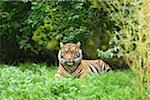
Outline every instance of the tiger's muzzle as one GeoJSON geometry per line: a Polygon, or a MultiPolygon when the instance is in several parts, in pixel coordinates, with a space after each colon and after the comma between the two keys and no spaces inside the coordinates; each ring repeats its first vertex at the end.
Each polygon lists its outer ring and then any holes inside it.
{"type": "Polygon", "coordinates": [[[66,62],[67,65],[70,66],[74,65],[74,63],[73,59],[67,59],[66,62]]]}

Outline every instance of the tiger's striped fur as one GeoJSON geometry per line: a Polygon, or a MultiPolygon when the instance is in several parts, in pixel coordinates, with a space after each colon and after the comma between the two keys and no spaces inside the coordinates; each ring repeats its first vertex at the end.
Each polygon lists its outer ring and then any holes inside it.
{"type": "Polygon", "coordinates": [[[75,77],[82,78],[86,77],[89,74],[96,73],[100,73],[104,71],[109,72],[107,71],[111,71],[111,70],[110,66],[103,61],[99,59],[97,60],[82,60],[82,50],[80,48],[80,44],[79,42],[76,44],[72,43],[68,43],[64,45],[63,43],[60,43],[61,48],[58,54],[59,64],[58,70],[57,71],[55,75],[56,78],[59,78],[65,75],[71,75],[75,77]]]}

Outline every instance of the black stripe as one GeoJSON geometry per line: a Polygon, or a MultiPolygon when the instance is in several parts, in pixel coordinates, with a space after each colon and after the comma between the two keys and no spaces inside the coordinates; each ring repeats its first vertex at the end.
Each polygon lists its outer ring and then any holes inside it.
{"type": "Polygon", "coordinates": [[[107,72],[111,71],[110,67],[108,70],[107,68],[107,72]]]}
{"type": "Polygon", "coordinates": [[[95,68],[99,74],[99,71],[97,67],[95,65],[95,68]]]}
{"type": "Polygon", "coordinates": [[[92,68],[91,67],[90,65],[89,68],[90,68],[92,72],[94,72],[92,68]]]}
{"type": "Polygon", "coordinates": [[[78,72],[80,73],[82,70],[82,69],[78,72]]]}
{"type": "Polygon", "coordinates": [[[103,62],[104,70],[103,68],[104,72],[106,70],[106,66],[103,62]]]}
{"type": "Polygon", "coordinates": [[[64,71],[69,72],[64,66],[62,63],[61,66],[66,70],[64,71]]]}
{"type": "Polygon", "coordinates": [[[76,70],[81,63],[79,63],[76,68],[72,71],[70,72],[72,73],[76,70]]]}
{"type": "Polygon", "coordinates": [[[82,73],[78,75],[77,78],[81,78],[79,77],[83,74],[82,73]]]}
{"type": "Polygon", "coordinates": [[[65,69],[65,71],[70,73],[71,74],[76,70],[81,63],[79,63],[76,68],[72,71],[70,72],[68,69],[67,70],[63,64],[60,65],[65,69]]]}
{"type": "Polygon", "coordinates": [[[82,69],[80,69],[79,74],[77,77],[77,78],[81,78],[80,77],[82,73],[81,74],[82,69]]]}
{"type": "Polygon", "coordinates": [[[99,74],[99,71],[97,67],[93,64],[91,64],[96,70],[99,74]]]}

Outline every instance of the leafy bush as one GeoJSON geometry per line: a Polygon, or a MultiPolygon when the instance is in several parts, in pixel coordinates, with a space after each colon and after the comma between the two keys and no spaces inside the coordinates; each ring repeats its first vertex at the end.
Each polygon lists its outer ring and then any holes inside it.
{"type": "Polygon", "coordinates": [[[53,77],[55,72],[56,72],[56,68],[53,67],[47,68],[44,63],[40,65],[32,63],[28,63],[26,64],[22,64],[18,66],[16,66],[0,65],[0,98],[3,99],[32,99],[30,100],[37,99],[79,99],[83,100],[92,99],[131,99],[135,96],[140,100],[140,98],[135,89],[134,85],[134,78],[130,81],[130,77],[134,75],[128,70],[124,71],[118,71],[111,73],[95,75],[91,76],[84,80],[76,79],[70,77],[66,77],[59,80],[55,80],[53,77]]]}
{"type": "Polygon", "coordinates": [[[6,35],[8,39],[9,38],[17,38],[17,42],[20,48],[21,49],[25,49],[32,48],[32,43],[31,38],[43,47],[47,47],[49,49],[54,49],[55,46],[54,47],[52,46],[51,48],[51,45],[57,45],[57,41],[68,42],[74,42],[81,41],[83,42],[88,39],[92,35],[94,26],[98,20],[96,19],[97,13],[96,9],[91,9],[90,6],[90,2],[82,1],[61,1],[57,0],[49,1],[33,1],[23,0],[19,2],[17,2],[5,1],[1,2],[1,12],[2,10],[1,16],[2,20],[1,31],[1,36],[6,35]],[[5,8],[9,6],[9,8],[5,8]]]}
{"type": "Polygon", "coordinates": [[[46,1],[36,1],[27,0],[23,0],[19,1],[2,1],[0,2],[1,12],[1,23],[0,27],[1,33],[0,32],[1,37],[3,47],[1,48],[10,48],[8,49],[14,52],[8,54],[6,50],[1,50],[4,52],[3,54],[11,55],[15,54],[16,55],[20,55],[25,53],[17,53],[24,50],[26,54],[33,52],[36,54],[45,53],[46,49],[51,50],[51,52],[58,50],[58,46],[60,41],[65,42],[74,42],[81,41],[83,45],[82,45],[86,56],[87,54],[90,58],[90,54],[95,56],[96,54],[96,48],[101,47],[102,49],[106,49],[108,45],[108,41],[111,37],[110,32],[104,32],[112,30],[113,26],[111,21],[107,17],[107,15],[103,9],[99,10],[94,8],[90,8],[91,4],[90,2],[85,0],[79,1],[58,0],[46,1]],[[15,45],[10,46],[4,45],[3,44],[7,44],[7,42],[8,42],[15,45]],[[12,49],[16,46],[15,50],[12,49]],[[108,34],[103,34],[103,33],[107,33],[108,34]]]}
{"type": "Polygon", "coordinates": [[[93,0],[93,6],[94,6],[98,8],[102,6],[100,5],[104,5],[109,8],[106,9],[109,12],[110,16],[110,17],[114,22],[114,24],[118,27],[115,31],[113,40],[114,39],[115,40],[114,43],[119,46],[121,47],[120,51],[129,66],[135,74],[137,79],[136,80],[136,84],[138,92],[139,92],[143,99],[149,98],[150,89],[149,85],[150,81],[149,82],[150,78],[149,79],[150,71],[149,67],[150,63],[149,61],[150,53],[150,41],[149,36],[150,38],[149,29],[150,29],[149,24],[149,18],[150,5],[149,1],[145,0],[141,1],[133,1],[131,2],[130,0],[116,1],[110,2],[109,0],[107,1],[99,1],[93,0]],[[144,92],[148,90],[148,94],[144,92]]]}
{"type": "Polygon", "coordinates": [[[90,9],[89,5],[90,4],[85,1],[80,1],[82,2],[76,1],[62,1],[54,0],[45,2],[47,1],[32,2],[32,8],[31,16],[28,17],[31,19],[27,19],[31,22],[32,27],[33,26],[36,24],[38,24],[38,26],[36,25],[34,30],[32,39],[38,42],[38,44],[43,45],[45,45],[46,48],[51,49],[56,49],[54,48],[58,45],[57,41],[68,42],[74,42],[81,41],[83,42],[90,37],[91,37],[92,31],[92,27],[89,26],[94,23],[91,21],[97,16],[93,14],[97,13],[92,9],[90,9]]]}
{"type": "Polygon", "coordinates": [[[122,51],[121,50],[120,46],[116,46],[113,48],[109,48],[109,49],[105,51],[97,49],[98,54],[98,58],[99,57],[102,59],[108,59],[117,58],[121,58],[123,55],[124,54],[118,51],[122,51]]]}

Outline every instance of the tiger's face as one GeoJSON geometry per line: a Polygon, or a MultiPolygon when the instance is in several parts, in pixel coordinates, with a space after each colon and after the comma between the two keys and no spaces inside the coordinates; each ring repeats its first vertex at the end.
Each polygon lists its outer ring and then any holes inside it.
{"type": "Polygon", "coordinates": [[[78,44],[70,43],[63,44],[61,41],[60,45],[61,49],[59,51],[58,55],[58,59],[61,64],[64,64],[68,66],[72,66],[80,63],[82,59],[82,50],[80,48],[80,44],[81,46],[80,42],[76,43],[78,44]]]}

